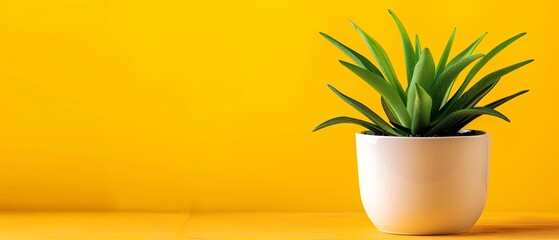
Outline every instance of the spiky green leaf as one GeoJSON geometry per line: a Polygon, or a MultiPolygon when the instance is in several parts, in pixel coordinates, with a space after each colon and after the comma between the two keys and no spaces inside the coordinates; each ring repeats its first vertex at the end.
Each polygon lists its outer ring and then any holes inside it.
{"type": "Polygon", "coordinates": [[[385,51],[378,42],[365,32],[362,29],[352,22],[351,22],[354,27],[361,36],[368,46],[377,62],[378,62],[379,66],[385,77],[388,81],[396,90],[402,101],[406,102],[406,97],[403,89],[395,73],[394,69],[388,56],[385,51]]]}
{"type": "Polygon", "coordinates": [[[361,67],[369,70],[374,73],[380,75],[378,76],[382,76],[382,74],[378,68],[365,57],[357,52],[338,41],[327,34],[320,32],[320,34],[340,50],[346,55],[354,61],[357,65],[361,67]]]}
{"type": "Polygon", "coordinates": [[[430,51],[427,47],[422,53],[415,67],[411,84],[412,84],[410,88],[408,88],[407,95],[407,105],[406,103],[407,110],[410,115],[414,112],[414,108],[416,99],[416,88],[413,87],[416,84],[418,84],[425,89],[430,89],[434,79],[435,75],[435,67],[433,58],[430,51]]]}
{"type": "Polygon", "coordinates": [[[375,124],[380,127],[383,131],[391,135],[400,136],[389,124],[373,111],[363,104],[354,99],[347,96],[337,90],[337,89],[330,85],[328,86],[334,93],[351,106],[373,122],[375,124]]]}
{"type": "Polygon", "coordinates": [[[414,86],[415,90],[417,93],[415,97],[414,108],[412,119],[411,131],[412,135],[416,135],[420,133],[430,125],[430,118],[431,114],[432,100],[427,91],[420,85],[416,83],[414,86]]]}
{"type": "Polygon", "coordinates": [[[452,86],[452,85],[459,73],[475,60],[483,56],[483,54],[474,54],[476,55],[469,56],[462,59],[455,64],[449,66],[445,69],[441,75],[430,88],[429,92],[433,100],[433,106],[432,110],[433,115],[438,111],[442,104],[444,100],[446,93],[452,86]]]}
{"type": "Polygon", "coordinates": [[[345,123],[350,124],[355,124],[366,128],[369,130],[374,132],[375,134],[386,135],[386,133],[379,127],[373,124],[359,119],[343,116],[339,117],[336,117],[328,120],[320,124],[315,128],[314,127],[313,132],[320,130],[320,129],[334,125],[345,123]]]}
{"type": "Polygon", "coordinates": [[[392,10],[388,10],[395,22],[399,30],[403,48],[406,68],[408,87],[412,79],[414,68],[416,64],[417,60],[416,54],[413,47],[408,34],[404,26],[400,20],[392,10]]]}
{"type": "Polygon", "coordinates": [[[382,97],[384,97],[388,104],[394,112],[396,118],[405,126],[409,126],[411,119],[406,109],[404,102],[399,98],[398,94],[386,81],[370,71],[344,61],[340,61],[340,63],[357,75],[376,90],[382,97]]]}
{"type": "Polygon", "coordinates": [[[487,34],[487,32],[485,33],[475,41],[464,50],[454,57],[447,65],[448,66],[454,65],[462,59],[463,59],[471,55],[487,34]]]}
{"type": "Polygon", "coordinates": [[[500,52],[515,41],[525,35],[527,33],[520,33],[504,41],[498,45],[494,48],[488,53],[479,61],[474,65],[462,83],[460,87],[449,101],[449,105],[453,105],[464,92],[471,81],[474,77],[482,68],[484,66],[494,57],[500,52]]]}
{"type": "Polygon", "coordinates": [[[411,134],[411,129],[400,125],[400,124],[394,122],[390,122],[394,127],[395,130],[399,132],[402,136],[410,136],[411,134]]]}
{"type": "MultiPolygon", "coordinates": [[[[489,108],[494,109],[511,100],[519,96],[528,92],[530,90],[524,90],[519,92],[503,98],[483,106],[489,108]]],[[[468,117],[456,123],[453,127],[448,130],[448,133],[453,134],[451,133],[457,132],[463,128],[468,124],[480,116],[481,116],[481,114],[477,114],[468,117]]]]}
{"type": "Polygon", "coordinates": [[[399,124],[401,125],[400,121],[399,120],[395,115],[394,111],[391,108],[387,103],[385,99],[381,95],[381,104],[385,113],[387,116],[390,122],[394,122],[399,124]]]}
{"type": "Polygon", "coordinates": [[[511,122],[506,116],[499,112],[493,109],[485,107],[478,107],[476,108],[462,109],[452,113],[442,119],[441,121],[430,128],[424,136],[431,136],[444,135],[447,129],[451,129],[456,123],[470,116],[480,114],[485,114],[493,116],[498,117],[508,122],[511,122]]]}
{"type": "MultiPolygon", "coordinates": [[[[419,59],[421,54],[421,46],[419,38],[417,34],[415,36],[415,52],[417,59],[419,59]]],[[[408,87],[409,89],[409,86],[408,87]]]]}
{"type": "Polygon", "coordinates": [[[456,28],[454,28],[444,49],[438,64],[437,67],[435,78],[435,79],[439,77],[445,69],[448,58],[451,50],[455,35],[456,31],[456,28]]]}
{"type": "Polygon", "coordinates": [[[494,109],[511,100],[515,98],[528,92],[530,91],[528,90],[523,90],[521,91],[506,97],[500,99],[486,105],[485,107],[488,107],[494,109]]]}
{"type": "Polygon", "coordinates": [[[532,59],[517,63],[493,72],[487,75],[475,84],[458,99],[454,105],[450,106],[446,112],[450,113],[457,110],[462,109],[469,108],[474,106],[496,85],[500,78],[509,73],[534,61],[532,59]]]}

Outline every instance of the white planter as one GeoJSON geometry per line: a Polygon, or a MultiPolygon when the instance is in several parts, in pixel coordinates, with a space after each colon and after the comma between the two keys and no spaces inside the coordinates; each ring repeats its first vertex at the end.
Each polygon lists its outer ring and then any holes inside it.
{"type": "Polygon", "coordinates": [[[417,235],[449,234],[466,232],[473,226],[483,211],[487,194],[488,165],[490,136],[487,134],[472,136],[444,137],[394,137],[369,135],[358,133],[356,139],[360,192],[363,205],[369,218],[379,230],[387,233],[417,235]]]}

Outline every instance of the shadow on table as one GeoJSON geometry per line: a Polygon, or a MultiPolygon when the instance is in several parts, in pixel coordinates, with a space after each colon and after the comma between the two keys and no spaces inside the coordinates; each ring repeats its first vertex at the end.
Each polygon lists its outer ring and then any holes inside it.
{"type": "Polygon", "coordinates": [[[480,236],[503,237],[559,237],[559,222],[552,222],[554,223],[530,224],[518,224],[496,225],[477,225],[467,233],[461,235],[468,236],[480,236]]]}

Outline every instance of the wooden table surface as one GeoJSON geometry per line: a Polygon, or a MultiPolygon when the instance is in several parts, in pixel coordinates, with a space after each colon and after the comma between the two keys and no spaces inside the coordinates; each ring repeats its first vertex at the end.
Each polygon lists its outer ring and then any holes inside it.
{"type": "Polygon", "coordinates": [[[241,239],[245,240],[260,239],[272,240],[277,239],[305,239],[322,240],[345,239],[461,239],[465,238],[484,239],[559,239],[559,213],[484,213],[478,223],[470,232],[458,235],[438,236],[403,236],[384,234],[375,229],[363,213],[190,213],[146,213],[124,212],[2,212],[0,216],[0,239],[194,239],[241,239]]]}

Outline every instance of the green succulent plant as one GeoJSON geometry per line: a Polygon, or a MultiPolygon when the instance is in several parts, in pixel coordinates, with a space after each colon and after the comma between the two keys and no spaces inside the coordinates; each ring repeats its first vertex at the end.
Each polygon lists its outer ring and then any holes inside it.
{"type": "Polygon", "coordinates": [[[335,94],[362,114],[371,122],[345,116],[333,118],[318,125],[313,131],[343,123],[356,124],[366,128],[368,133],[378,135],[403,136],[447,136],[460,135],[462,128],[481,115],[490,115],[511,122],[506,116],[499,112],[495,108],[529,91],[527,89],[482,106],[477,106],[480,100],[486,96],[495,86],[503,76],[533,61],[533,59],[520,62],[495,71],[483,77],[469,88],[468,87],[478,72],[494,57],[509,45],[527,33],[520,33],[499,44],[486,54],[472,54],[486,35],[486,32],[460,53],[448,61],[456,30],[453,30],[437,65],[428,48],[421,49],[419,38],[415,35],[415,47],[414,47],[404,26],[397,16],[392,11],[388,10],[399,30],[404,53],[407,78],[407,86],[405,90],[397,77],[388,55],[377,41],[355,24],[350,22],[366,43],[378,65],[378,68],[367,58],[326,34],[319,33],[339,49],[352,60],[354,64],[341,60],[340,63],[363,80],[381,95],[381,103],[389,122],[386,121],[372,110],[360,102],[342,93],[332,86],[327,85],[335,94]],[[458,76],[463,70],[474,62],[458,90],[451,95],[451,90],[458,76]]]}

